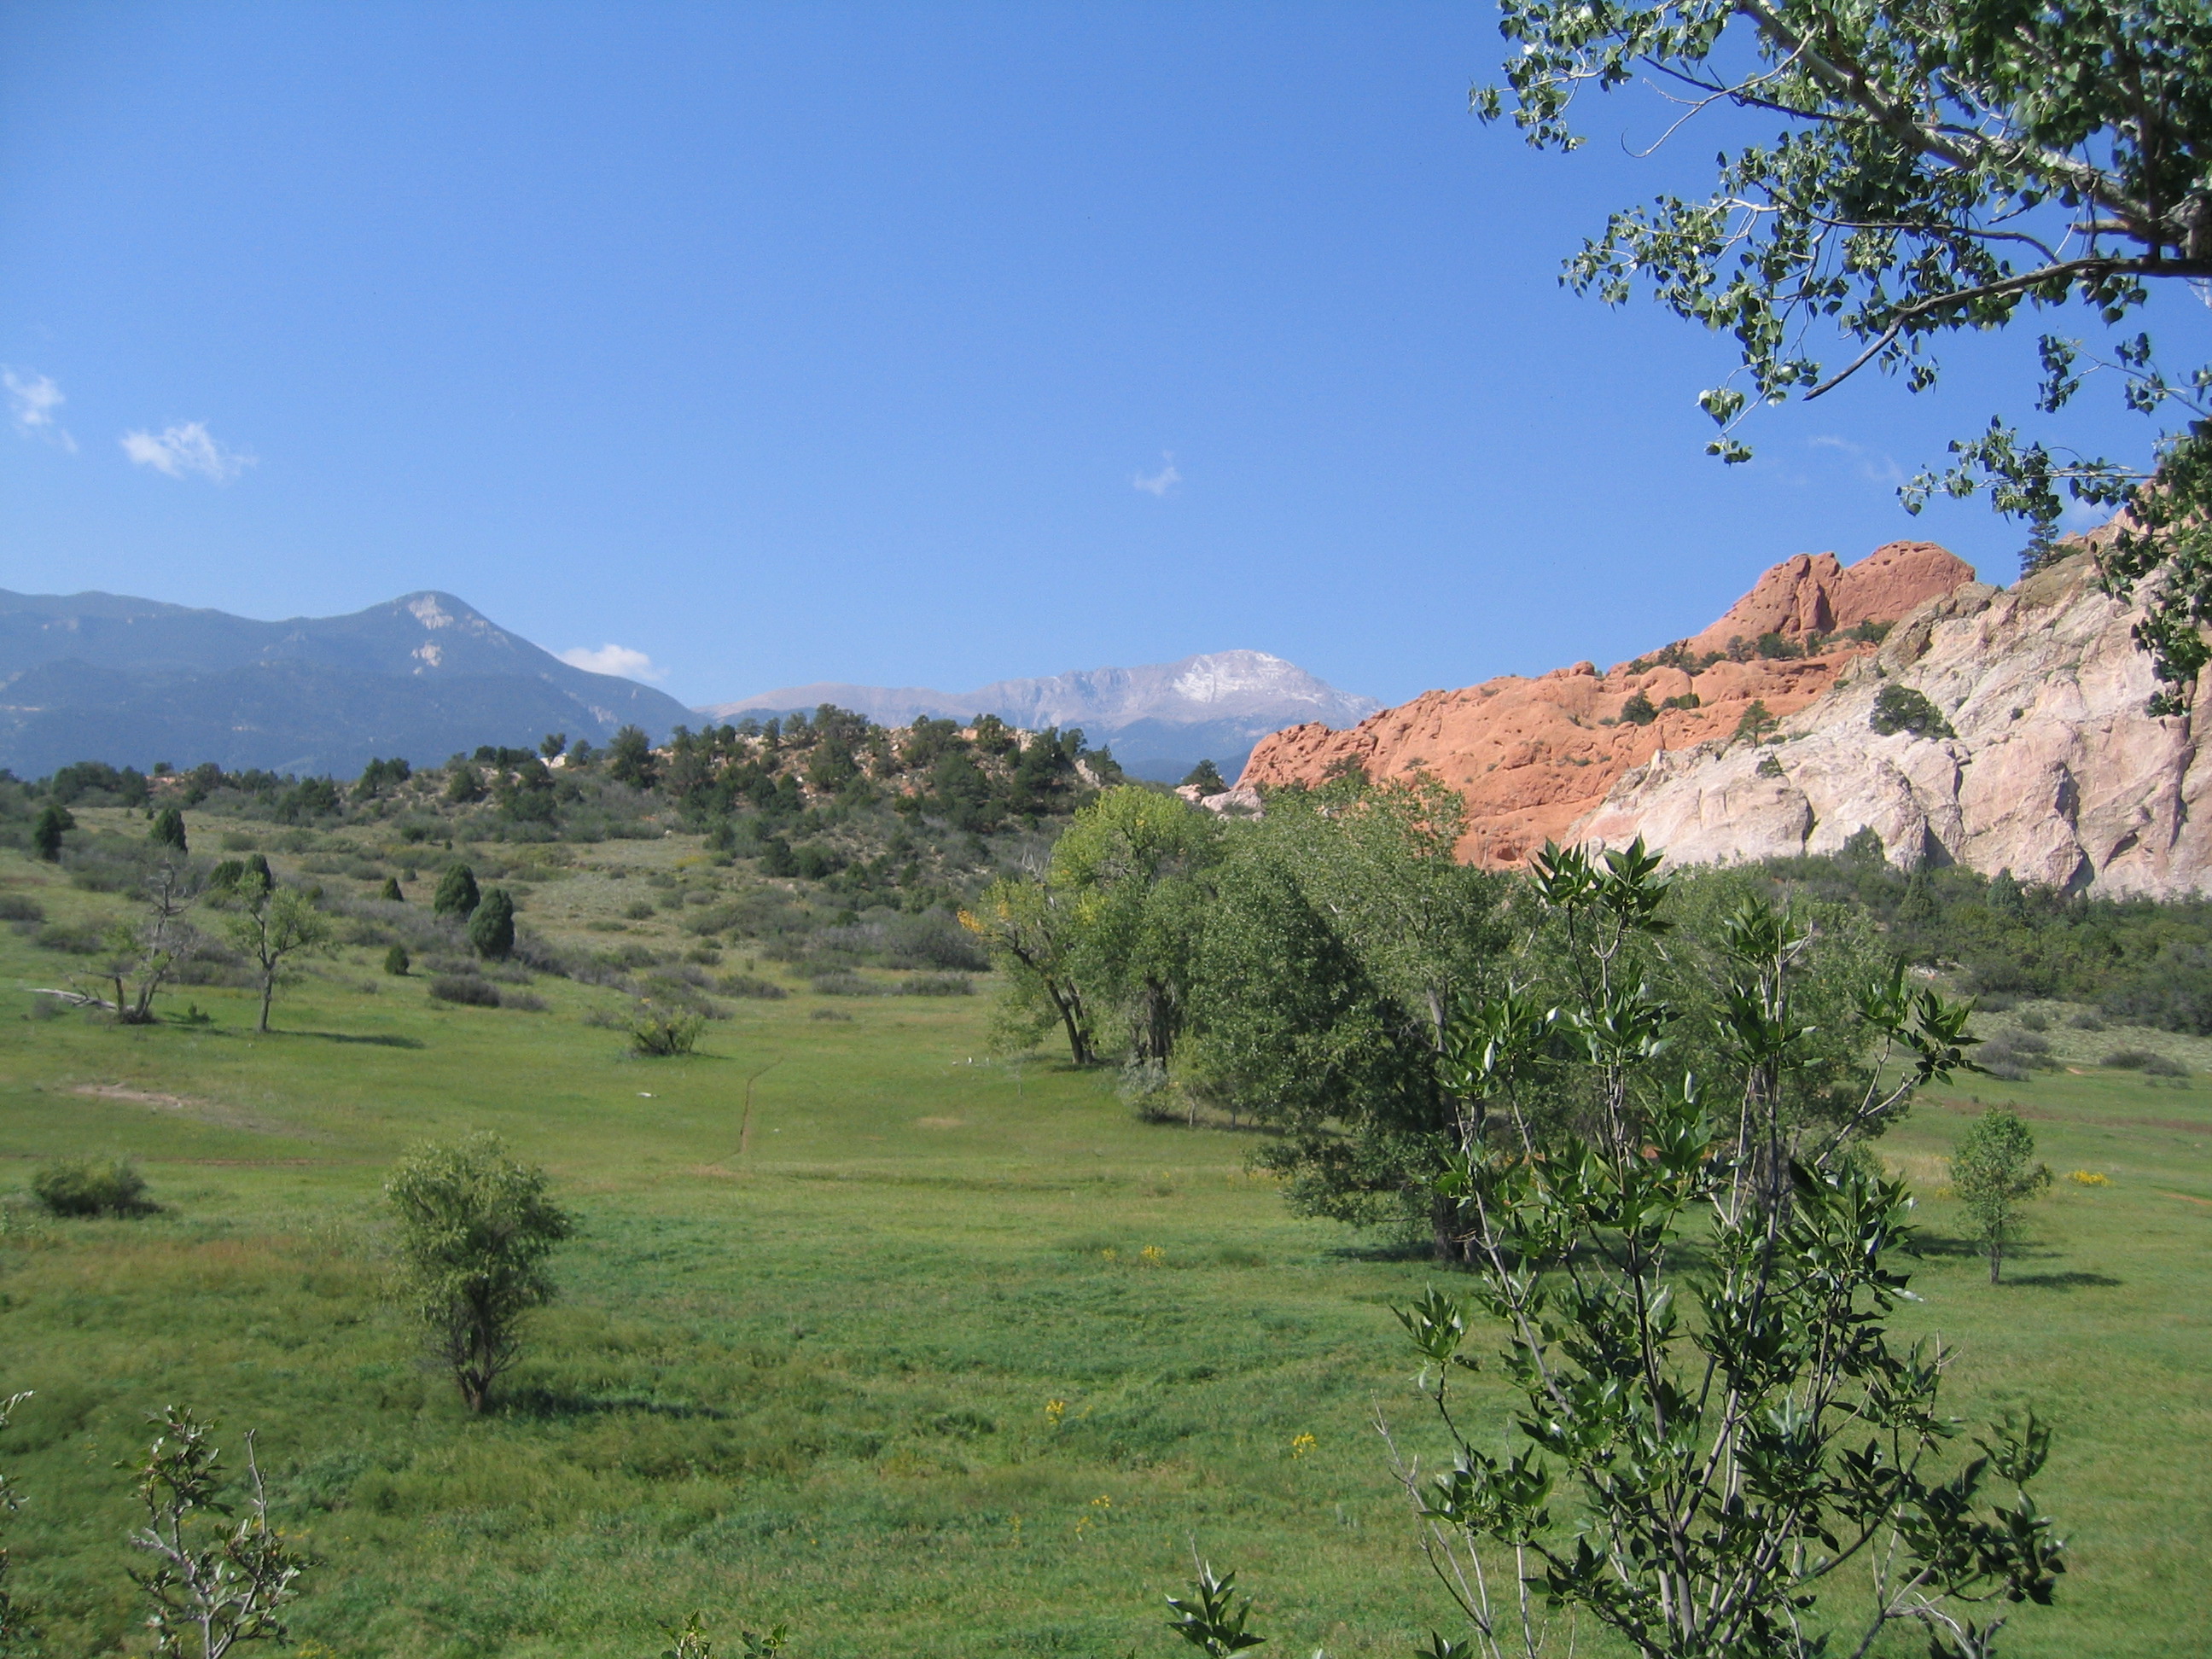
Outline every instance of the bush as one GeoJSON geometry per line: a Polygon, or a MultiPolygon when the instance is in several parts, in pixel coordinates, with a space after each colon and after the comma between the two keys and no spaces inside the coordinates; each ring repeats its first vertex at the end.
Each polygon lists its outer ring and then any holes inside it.
{"type": "Polygon", "coordinates": [[[37,923],[44,920],[44,909],[33,900],[23,895],[0,895],[0,921],[25,922],[37,923]]]}
{"type": "Polygon", "coordinates": [[[428,994],[434,1000],[474,1006],[496,1007],[501,1005],[500,994],[493,985],[473,975],[437,975],[431,980],[428,994]]]}
{"type": "Polygon", "coordinates": [[[2070,1016],[2067,1023],[2073,1029],[2091,1031],[2101,1031],[2107,1029],[2106,1021],[2092,1010],[2081,1010],[2070,1016]]]}
{"type": "Polygon", "coordinates": [[[848,970],[836,970],[815,975],[811,981],[813,990],[818,994],[832,996],[868,996],[880,994],[880,988],[848,970]]]}
{"type": "Polygon", "coordinates": [[[145,1182],[128,1160],[116,1159],[103,1165],[88,1160],[62,1160],[45,1166],[33,1177],[32,1190],[41,1206],[56,1217],[136,1216],[150,1212],[155,1206],[144,1197],[145,1182]]]}
{"type": "Polygon", "coordinates": [[[2187,1068],[2179,1063],[2150,1050],[2130,1048],[2115,1050],[2105,1055],[2100,1064],[2111,1068],[2138,1071],[2148,1075],[2171,1077],[2185,1077],[2189,1075],[2187,1068]]]}
{"type": "Polygon", "coordinates": [[[515,939],[514,907],[511,896],[503,887],[494,887],[484,892],[468,924],[469,938],[478,955],[489,959],[502,959],[513,951],[515,939]]]}
{"type": "Polygon", "coordinates": [[[79,955],[95,955],[103,946],[99,931],[88,923],[52,922],[41,927],[34,936],[34,943],[41,948],[79,955]]]}
{"type": "Polygon", "coordinates": [[[789,994],[785,987],[773,981],[742,973],[732,972],[720,976],[714,981],[715,988],[723,994],[734,997],[763,1000],[782,1000],[789,994]]]}
{"type": "Polygon", "coordinates": [[[404,945],[393,944],[386,952],[383,963],[383,971],[387,975],[394,976],[405,976],[410,972],[411,958],[404,945]]]}
{"type": "Polygon", "coordinates": [[[963,996],[973,994],[973,982],[965,975],[923,974],[915,975],[898,988],[902,994],[927,996],[963,996]]]}
{"type": "Polygon", "coordinates": [[[1623,703],[1619,712],[1619,718],[1621,722],[1638,726],[1649,726],[1656,719],[1657,710],[1645,694],[1640,690],[1631,695],[1623,703]]]}
{"type": "Polygon", "coordinates": [[[665,1012],[644,1008],[633,1016],[628,1025],[634,1052],[643,1057],[675,1057],[692,1054],[704,1024],[703,1018],[696,1014],[665,1012]]]}
{"type": "Polygon", "coordinates": [[[1889,735],[1903,731],[1922,738],[1950,738],[1956,734],[1937,706],[1919,690],[1895,683],[1886,684],[1877,695],[1869,723],[1876,734],[1889,735]]]}
{"type": "Polygon", "coordinates": [[[2046,1016],[2037,1011],[2029,1011],[2021,1014],[2018,1018],[2018,1024],[2026,1030],[2037,1033],[2047,1031],[2050,1028],[2050,1022],[2046,1016]]]}

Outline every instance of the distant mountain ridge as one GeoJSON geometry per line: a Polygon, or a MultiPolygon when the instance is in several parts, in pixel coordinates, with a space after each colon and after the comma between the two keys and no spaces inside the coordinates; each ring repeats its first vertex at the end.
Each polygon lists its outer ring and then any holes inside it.
{"type": "Polygon", "coordinates": [[[672,696],[623,678],[579,670],[495,624],[451,593],[422,591],[346,616],[268,622],[106,592],[33,596],[0,590],[0,765],[30,776],[88,757],[145,767],[158,760],[307,773],[357,771],[373,754],[428,763],[482,744],[532,744],[549,730],[600,742],[632,722],[659,738],[692,714],[672,696]]]}
{"type": "Polygon", "coordinates": [[[1355,724],[1382,707],[1375,700],[1340,690],[1284,659],[1255,650],[1231,650],[1132,668],[1106,667],[1042,678],[1001,680],[966,693],[827,683],[786,688],[702,708],[697,712],[718,721],[833,703],[886,725],[903,725],[920,716],[962,720],[988,712],[1023,728],[1081,726],[1091,742],[1109,745],[1123,767],[1141,776],[1178,778],[1200,758],[1210,758],[1233,777],[1256,742],[1284,726],[1311,722],[1339,726],[1355,724]]]}

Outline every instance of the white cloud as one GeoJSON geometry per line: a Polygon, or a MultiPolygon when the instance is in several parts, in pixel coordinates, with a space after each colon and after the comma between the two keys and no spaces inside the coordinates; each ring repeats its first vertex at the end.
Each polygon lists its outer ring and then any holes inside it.
{"type": "Polygon", "coordinates": [[[1163,452],[1164,465],[1158,472],[1149,476],[1139,474],[1133,477],[1132,483],[1134,489],[1152,494],[1156,497],[1164,497],[1182,477],[1175,465],[1172,453],[1163,452]]]}
{"type": "Polygon", "coordinates": [[[150,467],[175,479],[194,473],[218,483],[229,482],[258,461],[252,454],[228,449],[213,438],[204,422],[193,422],[170,426],[157,434],[141,430],[127,432],[118,441],[132,463],[150,467]]]}
{"type": "Polygon", "coordinates": [[[72,435],[58,424],[54,412],[66,399],[58,385],[48,376],[34,374],[21,377],[11,368],[0,371],[0,379],[9,395],[12,423],[21,435],[43,439],[74,453],[77,447],[72,435]]]}
{"type": "Polygon", "coordinates": [[[558,653],[561,661],[588,672],[655,683],[666,678],[666,671],[656,666],[647,653],[611,642],[596,649],[577,647],[558,653]]]}

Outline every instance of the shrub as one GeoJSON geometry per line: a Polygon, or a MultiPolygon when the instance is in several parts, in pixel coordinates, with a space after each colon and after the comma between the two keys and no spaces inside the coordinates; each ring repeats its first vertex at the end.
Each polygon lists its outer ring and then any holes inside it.
{"type": "Polygon", "coordinates": [[[910,978],[898,988],[903,994],[928,996],[963,996],[973,994],[973,983],[967,976],[956,975],[921,974],[910,978]]]}
{"type": "Polygon", "coordinates": [[[411,958],[404,945],[394,943],[386,952],[383,963],[383,971],[387,975],[394,976],[405,976],[410,972],[411,958]]]}
{"type": "Polygon", "coordinates": [[[2092,1031],[2101,1031],[2107,1029],[2106,1021],[2094,1012],[2084,1009],[2077,1012],[2069,1017],[2068,1023],[2072,1029],[2092,1031]]]}
{"type": "Polygon", "coordinates": [[[633,1015],[628,1025],[634,1052],[643,1057],[674,1057],[692,1054],[704,1024],[703,1017],[696,1014],[655,1011],[647,1007],[633,1015]]]}
{"type": "Polygon", "coordinates": [[[863,979],[855,973],[842,969],[816,975],[811,981],[812,989],[818,994],[834,996],[863,996],[880,994],[880,988],[863,979]]]}
{"type": "Polygon", "coordinates": [[[2107,1067],[2137,1071],[2151,1076],[2185,1077],[2189,1075],[2188,1067],[2167,1057],[2147,1049],[2129,1048],[2112,1051],[2103,1057],[2100,1064],[2107,1067]]]}
{"type": "Polygon", "coordinates": [[[1657,710],[1645,694],[1640,690],[1629,696],[1623,703],[1619,712],[1619,718],[1621,722],[1638,726],[1649,726],[1656,719],[1657,710]]]}
{"type": "Polygon", "coordinates": [[[57,1217],[135,1216],[150,1212],[155,1206],[145,1198],[145,1182],[128,1160],[116,1159],[102,1164],[88,1160],[61,1160],[43,1167],[34,1176],[32,1184],[33,1194],[44,1208],[57,1217]]]}
{"type": "Polygon", "coordinates": [[[1754,647],[1757,655],[1765,659],[1790,659],[1805,656],[1804,647],[1778,632],[1770,631],[1758,636],[1754,647]]]}
{"type": "Polygon", "coordinates": [[[99,932],[88,923],[50,922],[40,927],[34,937],[34,942],[41,948],[79,955],[96,954],[101,948],[102,942],[99,932]]]}
{"type": "Polygon", "coordinates": [[[0,921],[37,923],[44,920],[44,909],[33,900],[23,895],[0,895],[0,921]]]}
{"type": "Polygon", "coordinates": [[[444,872],[434,892],[432,907],[434,914],[439,915],[452,915],[465,920],[475,911],[480,901],[480,894],[473,872],[465,863],[455,863],[444,872]]]}
{"type": "Polygon", "coordinates": [[[720,976],[715,981],[715,988],[725,995],[760,1000],[782,1000],[789,994],[785,988],[775,982],[742,973],[733,972],[720,976]]]}
{"type": "Polygon", "coordinates": [[[2047,1031],[2050,1028],[2049,1018],[2039,1011],[2029,1011],[2021,1014],[2018,1018],[2018,1024],[2027,1031],[2038,1033],[2047,1031]]]}
{"type": "Polygon", "coordinates": [[[493,985],[473,975],[437,975],[431,980],[428,994],[434,1000],[468,1006],[494,1007],[501,1006],[500,994],[493,985]]]}
{"type": "Polygon", "coordinates": [[[1901,731],[1923,738],[1950,738],[1956,734],[1937,706],[1919,690],[1893,682],[1885,684],[1877,695],[1869,725],[1879,735],[1891,735],[1901,731]]]}

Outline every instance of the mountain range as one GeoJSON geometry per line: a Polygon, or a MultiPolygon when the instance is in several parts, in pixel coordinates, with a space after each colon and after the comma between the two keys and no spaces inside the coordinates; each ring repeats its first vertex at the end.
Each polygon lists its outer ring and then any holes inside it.
{"type": "Polygon", "coordinates": [[[965,693],[829,683],[784,688],[700,710],[717,721],[835,704],[894,726],[922,716],[963,720],[987,712],[1023,728],[1080,726],[1093,745],[1108,744],[1121,764],[1134,775],[1175,781],[1202,758],[1212,758],[1226,776],[1235,777],[1256,742],[1284,726],[1309,722],[1342,726],[1363,720],[1382,707],[1375,700],[1340,690],[1285,659],[1255,650],[1231,650],[1132,668],[1108,667],[1042,678],[1002,680],[965,693]]]}
{"type": "Polygon", "coordinates": [[[376,755],[430,763],[485,743],[531,747],[550,731],[601,742],[630,722],[660,736],[693,714],[672,696],[624,678],[581,671],[500,627],[450,593],[422,591],[347,616],[269,622],[112,594],[27,595],[0,590],[0,765],[30,777],[85,758],[146,766],[162,759],[181,767],[212,759],[228,769],[258,767],[283,772],[352,774],[376,755]]]}
{"type": "Polygon", "coordinates": [[[634,722],[659,742],[678,725],[838,705],[894,726],[923,715],[965,720],[988,711],[1022,728],[1079,726],[1139,776],[1179,778],[1204,757],[1233,776],[1256,740],[1284,726],[1317,720],[1347,725],[1379,708],[1261,652],[1231,651],[1158,665],[1000,682],[965,694],[830,684],[796,687],[696,710],[633,680],[580,670],[496,624],[449,592],[419,592],[346,616],[270,622],[114,594],[30,595],[0,590],[0,766],[29,777],[87,758],[146,768],[156,762],[347,775],[380,755],[428,764],[483,744],[532,747],[548,732],[601,743],[634,722]]]}

